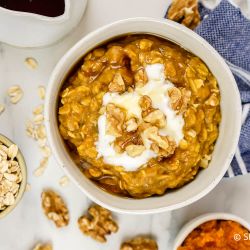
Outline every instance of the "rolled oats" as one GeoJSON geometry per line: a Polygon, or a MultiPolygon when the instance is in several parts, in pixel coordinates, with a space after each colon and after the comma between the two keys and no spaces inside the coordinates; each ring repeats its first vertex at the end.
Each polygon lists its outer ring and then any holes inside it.
{"type": "Polygon", "coordinates": [[[40,175],[44,175],[43,174],[46,169],[48,162],[48,157],[45,157],[41,159],[39,166],[34,172],[34,175],[37,177],[42,176],[40,175]]]}
{"type": "Polygon", "coordinates": [[[17,155],[18,150],[17,146],[13,144],[9,147],[6,146],[2,144],[0,144],[0,210],[4,210],[7,206],[11,206],[15,203],[15,199],[18,193],[22,179],[22,175],[21,170],[19,164],[15,159],[17,155]]]}
{"type": "Polygon", "coordinates": [[[31,57],[29,57],[25,59],[25,63],[28,68],[33,70],[37,68],[38,67],[38,63],[35,58],[31,57]]]}
{"type": "Polygon", "coordinates": [[[42,104],[38,106],[34,109],[33,110],[33,114],[36,115],[42,114],[44,109],[44,105],[42,104]]]}
{"type": "Polygon", "coordinates": [[[0,104],[0,114],[4,112],[5,108],[6,107],[2,104],[0,104]]]}
{"type": "Polygon", "coordinates": [[[8,90],[8,95],[10,98],[11,103],[15,104],[19,102],[22,98],[23,96],[23,92],[20,86],[18,85],[17,85],[10,87],[8,90]]]}
{"type": "Polygon", "coordinates": [[[88,210],[88,214],[83,216],[78,219],[78,224],[80,229],[84,234],[89,236],[93,238],[95,240],[103,243],[107,241],[106,236],[112,233],[116,233],[118,231],[118,227],[117,223],[113,220],[111,212],[106,209],[102,207],[97,205],[92,205],[88,210]]]}
{"type": "Polygon", "coordinates": [[[44,213],[47,217],[48,219],[53,221],[57,227],[63,227],[68,225],[69,221],[69,212],[67,207],[65,203],[61,197],[55,192],[51,190],[47,190],[42,192],[42,206],[44,213]]]}
{"type": "Polygon", "coordinates": [[[66,176],[62,176],[59,181],[59,185],[63,187],[67,186],[69,183],[69,178],[66,176]]]}
{"type": "Polygon", "coordinates": [[[43,86],[39,86],[38,89],[38,94],[41,100],[44,100],[45,98],[45,87],[43,86]]]}
{"type": "Polygon", "coordinates": [[[28,182],[25,189],[26,192],[29,192],[31,190],[31,186],[28,182]]]}

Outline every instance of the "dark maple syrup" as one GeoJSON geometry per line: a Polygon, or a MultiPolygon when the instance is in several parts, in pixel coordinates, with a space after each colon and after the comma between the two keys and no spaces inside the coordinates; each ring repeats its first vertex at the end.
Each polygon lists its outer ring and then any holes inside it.
{"type": "Polygon", "coordinates": [[[0,0],[0,7],[6,8],[7,9],[16,11],[33,13],[38,14],[45,16],[52,17],[56,17],[64,14],[65,8],[65,1],[63,0],[0,0]]]}

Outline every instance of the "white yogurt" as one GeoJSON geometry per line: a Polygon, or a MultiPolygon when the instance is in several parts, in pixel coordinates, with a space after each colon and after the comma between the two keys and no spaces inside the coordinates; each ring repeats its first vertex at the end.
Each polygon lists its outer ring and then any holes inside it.
{"type": "MultiPolygon", "coordinates": [[[[150,97],[152,101],[152,106],[162,111],[166,115],[167,119],[166,126],[158,131],[164,136],[169,135],[176,141],[177,145],[183,137],[183,131],[184,121],[181,114],[177,114],[171,107],[169,97],[167,93],[168,89],[174,86],[173,84],[165,79],[164,69],[164,65],[160,64],[153,64],[151,65],[147,65],[145,69],[148,77],[148,82],[142,87],[138,87],[131,93],[127,92],[122,94],[107,92],[103,98],[103,104],[105,107],[108,103],[112,103],[119,107],[126,109],[129,116],[136,117],[140,120],[142,119],[141,114],[141,109],[139,105],[139,100],[141,96],[146,95],[150,97]]],[[[122,166],[127,171],[133,171],[138,169],[139,167],[148,162],[148,160],[157,156],[150,148],[151,142],[149,141],[145,144],[146,150],[139,156],[135,157],[131,157],[125,152],[121,154],[118,153],[114,150],[113,143],[116,137],[106,134],[106,114],[102,114],[98,120],[98,126],[99,136],[96,145],[99,157],[103,157],[105,163],[117,166],[122,166]]]]}

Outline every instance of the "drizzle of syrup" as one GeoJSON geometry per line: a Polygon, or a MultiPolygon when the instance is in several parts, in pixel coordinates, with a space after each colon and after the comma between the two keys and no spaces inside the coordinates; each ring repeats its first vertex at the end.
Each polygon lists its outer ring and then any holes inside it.
{"type": "Polygon", "coordinates": [[[0,0],[0,7],[2,7],[11,10],[23,12],[27,12],[37,14],[50,17],[56,17],[64,14],[65,8],[65,1],[63,0],[0,0]]]}

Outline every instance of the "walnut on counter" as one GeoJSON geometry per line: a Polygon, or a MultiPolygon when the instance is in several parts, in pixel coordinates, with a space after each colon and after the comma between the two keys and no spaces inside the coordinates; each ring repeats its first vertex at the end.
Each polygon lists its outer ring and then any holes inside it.
{"type": "Polygon", "coordinates": [[[118,231],[118,227],[117,223],[113,220],[112,215],[110,211],[98,205],[92,205],[88,210],[88,214],[82,216],[78,219],[78,223],[79,227],[83,234],[84,234],[91,237],[95,240],[100,242],[103,243],[107,241],[106,236],[112,233],[116,233],[118,231]]]}
{"type": "Polygon", "coordinates": [[[69,212],[67,207],[65,203],[61,197],[55,192],[51,190],[47,190],[42,192],[42,206],[44,213],[47,217],[49,219],[53,221],[57,227],[63,227],[68,225],[69,221],[69,212]]]}
{"type": "Polygon", "coordinates": [[[53,250],[53,248],[51,244],[44,244],[38,243],[38,245],[37,243],[33,249],[34,250],[53,250]]]}
{"type": "Polygon", "coordinates": [[[120,250],[158,250],[158,247],[156,241],[151,238],[147,237],[138,236],[130,240],[123,243],[122,244],[120,250]]]}
{"type": "Polygon", "coordinates": [[[198,25],[200,22],[200,16],[198,8],[198,0],[173,0],[171,5],[166,15],[167,18],[174,21],[182,24],[191,29],[195,29],[198,25]]]}

